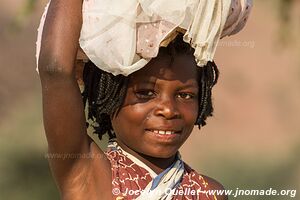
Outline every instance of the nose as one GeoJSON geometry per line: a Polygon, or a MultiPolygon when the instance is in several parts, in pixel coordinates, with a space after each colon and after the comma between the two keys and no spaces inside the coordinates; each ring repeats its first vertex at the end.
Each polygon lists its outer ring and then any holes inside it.
{"type": "Polygon", "coordinates": [[[156,105],[154,114],[157,116],[159,116],[163,117],[167,119],[171,119],[178,118],[180,115],[175,99],[170,97],[160,97],[156,105]]]}

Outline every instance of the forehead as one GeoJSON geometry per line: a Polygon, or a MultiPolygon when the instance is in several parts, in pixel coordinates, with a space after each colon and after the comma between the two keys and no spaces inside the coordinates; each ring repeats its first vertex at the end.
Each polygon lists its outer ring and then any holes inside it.
{"type": "Polygon", "coordinates": [[[137,82],[146,81],[152,79],[152,78],[172,81],[177,80],[183,83],[193,80],[197,81],[198,73],[198,67],[196,63],[193,55],[179,55],[175,57],[171,58],[171,56],[163,55],[152,59],[145,67],[132,74],[130,77],[130,83],[137,82]]]}

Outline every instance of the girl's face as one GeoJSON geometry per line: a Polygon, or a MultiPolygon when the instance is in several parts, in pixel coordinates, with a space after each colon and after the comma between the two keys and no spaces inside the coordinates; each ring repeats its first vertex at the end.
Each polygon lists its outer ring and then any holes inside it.
{"type": "Polygon", "coordinates": [[[169,158],[175,155],[180,147],[190,135],[196,121],[198,114],[198,95],[197,66],[192,55],[178,55],[170,65],[171,56],[160,56],[154,59],[145,67],[130,76],[127,92],[124,102],[120,109],[118,114],[112,119],[112,123],[117,139],[119,145],[124,149],[133,155],[137,156],[144,155],[156,158],[169,158]]]}

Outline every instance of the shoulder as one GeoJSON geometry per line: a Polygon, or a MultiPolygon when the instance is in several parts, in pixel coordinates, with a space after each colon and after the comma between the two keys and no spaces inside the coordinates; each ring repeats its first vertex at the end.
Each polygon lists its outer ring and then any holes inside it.
{"type": "MultiPolygon", "coordinates": [[[[190,176],[187,177],[199,177],[195,179],[198,180],[202,180],[199,182],[203,183],[202,182],[209,184],[208,185],[209,190],[220,191],[221,193],[224,189],[223,185],[216,180],[210,177],[200,174],[185,163],[184,164],[186,173],[190,176]]],[[[228,196],[226,195],[217,195],[216,194],[217,200],[228,200],[228,196]]]]}
{"type": "MultiPolygon", "coordinates": [[[[225,189],[221,183],[220,183],[216,180],[210,177],[203,175],[201,175],[208,184],[208,185],[210,189],[210,190],[221,191],[225,190],[225,189]]],[[[228,200],[228,196],[224,194],[222,195],[216,195],[217,199],[220,200],[228,200]]]]}

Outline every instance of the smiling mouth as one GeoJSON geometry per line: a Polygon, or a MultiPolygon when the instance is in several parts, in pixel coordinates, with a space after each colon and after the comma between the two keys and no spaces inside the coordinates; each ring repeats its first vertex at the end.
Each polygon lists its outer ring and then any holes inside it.
{"type": "Polygon", "coordinates": [[[149,129],[148,131],[150,131],[157,134],[164,135],[168,135],[177,134],[181,131],[167,130],[153,130],[149,129]]]}

